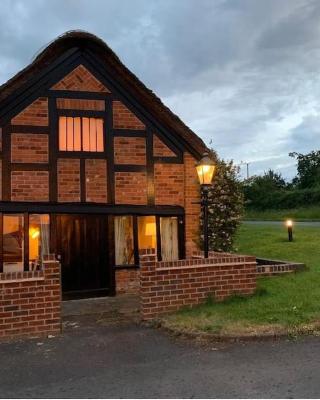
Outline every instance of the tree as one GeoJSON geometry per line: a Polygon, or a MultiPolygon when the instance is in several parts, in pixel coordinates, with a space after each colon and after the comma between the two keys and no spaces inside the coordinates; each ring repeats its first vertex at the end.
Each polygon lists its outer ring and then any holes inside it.
{"type": "MultiPolygon", "coordinates": [[[[209,250],[220,251],[231,251],[233,247],[234,237],[243,215],[243,196],[241,184],[237,176],[239,171],[232,161],[228,162],[218,158],[217,154],[212,149],[210,156],[215,160],[216,166],[216,171],[212,185],[209,189],[208,198],[208,212],[209,250]]],[[[201,214],[201,231],[202,233],[203,219],[201,214]]],[[[201,241],[203,241],[203,235],[201,234],[201,241]]]]}
{"type": "Polygon", "coordinates": [[[306,154],[299,153],[295,152],[289,153],[289,156],[295,158],[297,161],[297,178],[294,179],[294,183],[295,183],[297,187],[304,189],[305,188],[311,188],[320,185],[320,151],[311,151],[310,153],[306,154]]]}
{"type": "Polygon", "coordinates": [[[245,198],[246,205],[256,208],[263,208],[266,206],[270,206],[270,200],[272,203],[272,197],[275,192],[279,192],[285,190],[287,185],[281,174],[270,169],[261,176],[254,176],[244,181],[243,186],[243,190],[245,198]]]}

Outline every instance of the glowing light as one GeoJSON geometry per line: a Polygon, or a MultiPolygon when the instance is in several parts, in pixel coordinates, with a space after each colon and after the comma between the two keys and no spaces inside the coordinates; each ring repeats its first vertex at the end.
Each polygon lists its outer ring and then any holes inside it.
{"type": "Polygon", "coordinates": [[[286,225],[288,228],[293,226],[293,221],[289,219],[287,220],[286,221],[286,225]]]}
{"type": "Polygon", "coordinates": [[[40,233],[40,229],[35,227],[33,227],[29,229],[29,234],[30,238],[35,239],[39,237],[40,233]]]}

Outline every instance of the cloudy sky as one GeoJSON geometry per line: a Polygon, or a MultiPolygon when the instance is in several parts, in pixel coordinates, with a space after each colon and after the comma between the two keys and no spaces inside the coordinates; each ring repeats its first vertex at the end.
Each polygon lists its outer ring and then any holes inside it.
{"type": "Polygon", "coordinates": [[[83,29],[98,35],[109,44],[125,64],[201,137],[215,148],[222,157],[250,163],[250,174],[258,174],[269,168],[274,168],[289,179],[295,174],[295,162],[288,155],[289,151],[307,152],[320,146],[320,1],[316,0],[80,0],[1,0],[0,15],[0,83],[4,82],[31,61],[35,54],[57,36],[70,29],[83,29]]]}

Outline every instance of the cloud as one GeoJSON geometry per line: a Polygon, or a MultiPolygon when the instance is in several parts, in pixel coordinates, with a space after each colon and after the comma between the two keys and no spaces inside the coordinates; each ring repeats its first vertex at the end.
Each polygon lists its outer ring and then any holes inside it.
{"type": "Polygon", "coordinates": [[[212,140],[212,145],[225,158],[233,158],[238,164],[241,160],[250,162],[252,173],[258,173],[264,168],[275,168],[290,177],[295,171],[292,159],[288,158],[289,150],[307,151],[319,147],[317,124],[319,117],[320,81],[320,2],[316,0],[270,0],[266,1],[246,0],[134,0],[57,0],[50,2],[43,0],[1,0],[0,16],[0,81],[4,81],[30,62],[35,53],[58,35],[70,29],[84,29],[96,34],[106,41],[133,72],[152,89],[193,129],[208,143],[212,140]]]}

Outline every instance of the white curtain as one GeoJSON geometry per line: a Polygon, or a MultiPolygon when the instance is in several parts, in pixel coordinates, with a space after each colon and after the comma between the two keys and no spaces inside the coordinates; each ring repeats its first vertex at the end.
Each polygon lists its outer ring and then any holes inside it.
{"type": "Polygon", "coordinates": [[[50,251],[49,234],[49,216],[47,215],[40,215],[40,233],[41,241],[40,254],[41,260],[42,262],[45,255],[49,255],[50,251]]]}
{"type": "Polygon", "coordinates": [[[118,217],[115,217],[115,259],[116,265],[124,265],[133,264],[134,260],[133,253],[134,255],[133,248],[133,242],[132,221],[132,217],[128,216],[122,216],[118,217]]]}
{"type": "Polygon", "coordinates": [[[161,245],[161,252],[163,261],[173,261],[179,259],[178,250],[178,221],[176,217],[161,217],[160,221],[161,245]]]}

